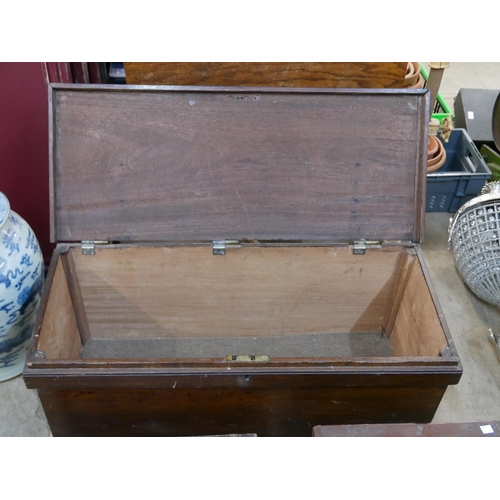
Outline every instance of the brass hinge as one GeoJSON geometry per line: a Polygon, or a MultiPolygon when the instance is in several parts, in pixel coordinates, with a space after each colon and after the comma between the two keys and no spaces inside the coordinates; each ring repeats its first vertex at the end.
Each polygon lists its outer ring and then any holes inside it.
{"type": "Polygon", "coordinates": [[[87,255],[94,255],[95,251],[96,245],[104,245],[109,244],[109,242],[104,240],[82,240],[81,244],[82,254],[87,255]]]}
{"type": "Polygon", "coordinates": [[[360,240],[355,240],[352,245],[353,250],[353,254],[358,255],[362,255],[366,253],[367,248],[371,247],[380,246],[381,242],[380,241],[372,240],[366,240],[362,239],[360,240]]]}
{"type": "Polygon", "coordinates": [[[239,240],[215,240],[212,242],[213,254],[216,255],[225,255],[227,247],[236,248],[240,248],[241,244],[239,240]]]}

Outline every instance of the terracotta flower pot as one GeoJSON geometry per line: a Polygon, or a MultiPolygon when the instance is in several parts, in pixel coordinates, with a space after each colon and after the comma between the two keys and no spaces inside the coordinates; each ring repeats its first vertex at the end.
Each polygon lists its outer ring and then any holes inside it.
{"type": "Polygon", "coordinates": [[[404,83],[404,87],[409,88],[413,88],[412,86],[418,82],[420,76],[420,64],[417,62],[409,62],[408,65],[407,73],[405,77],[404,83]]]}
{"type": "Polygon", "coordinates": [[[428,151],[429,151],[431,139],[435,139],[437,143],[438,149],[436,153],[430,158],[428,158],[427,169],[428,173],[436,171],[443,166],[446,160],[446,152],[443,143],[437,138],[432,136],[429,138],[429,142],[428,151]]]}
{"type": "Polygon", "coordinates": [[[414,89],[418,89],[423,88],[424,84],[424,79],[423,77],[419,72],[418,77],[418,78],[415,83],[407,87],[407,88],[414,89]]]}
{"type": "Polygon", "coordinates": [[[430,159],[434,157],[438,151],[439,149],[438,139],[434,136],[430,136],[429,138],[428,145],[428,159],[430,159]]]}

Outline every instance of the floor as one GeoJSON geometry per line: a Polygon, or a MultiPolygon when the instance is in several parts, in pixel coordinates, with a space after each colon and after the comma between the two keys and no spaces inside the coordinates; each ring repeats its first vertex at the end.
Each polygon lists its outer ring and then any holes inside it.
{"type": "MultiPolygon", "coordinates": [[[[500,420],[500,358],[489,337],[489,328],[500,332],[500,310],[479,300],[465,287],[454,266],[453,255],[447,248],[447,230],[450,213],[427,213],[425,240],[422,249],[435,289],[462,362],[464,373],[458,385],[449,387],[432,422],[439,423],[496,420],[500,420]]],[[[36,393],[27,389],[21,377],[0,383],[0,436],[51,436],[50,430],[36,393]]],[[[449,69],[445,71],[439,92],[453,110],[453,99],[461,88],[488,89],[500,89],[500,63],[452,63],[449,69]]]]}

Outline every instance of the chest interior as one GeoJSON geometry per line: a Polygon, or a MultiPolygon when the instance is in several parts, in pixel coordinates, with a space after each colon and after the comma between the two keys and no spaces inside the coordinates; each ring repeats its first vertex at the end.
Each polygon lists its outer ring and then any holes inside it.
{"type": "Polygon", "coordinates": [[[134,359],[145,358],[230,360],[233,355],[266,356],[271,360],[290,358],[304,359],[313,358],[439,356],[447,341],[418,256],[414,251],[396,247],[370,249],[363,255],[354,255],[350,247],[247,247],[230,250],[223,256],[214,256],[210,247],[130,247],[100,248],[95,255],[84,255],[77,246],[59,254],[38,345],[48,359],[134,359]]]}

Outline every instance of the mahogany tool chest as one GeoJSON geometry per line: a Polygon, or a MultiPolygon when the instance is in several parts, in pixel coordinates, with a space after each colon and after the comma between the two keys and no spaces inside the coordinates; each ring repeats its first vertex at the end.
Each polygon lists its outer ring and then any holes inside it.
{"type": "Polygon", "coordinates": [[[53,84],[50,88],[51,237],[57,244],[48,272],[41,305],[23,376],[27,387],[37,390],[54,436],[155,435],[170,436],[248,434],[263,436],[310,436],[315,425],[431,421],[448,385],[458,383],[463,370],[419,249],[424,233],[426,164],[429,103],[427,90],[379,89],[323,89],[74,85],[53,84]]]}

